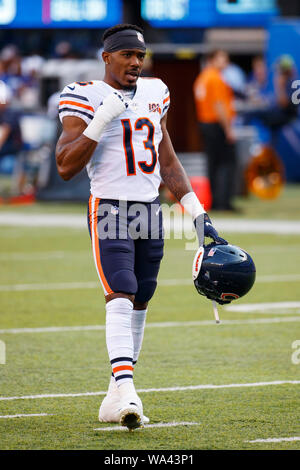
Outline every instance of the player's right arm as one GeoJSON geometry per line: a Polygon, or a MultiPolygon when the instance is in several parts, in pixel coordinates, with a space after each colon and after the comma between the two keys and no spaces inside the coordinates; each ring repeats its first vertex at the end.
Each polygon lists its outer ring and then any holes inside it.
{"type": "Polygon", "coordinates": [[[67,181],[80,172],[88,163],[96,147],[98,142],[87,137],[83,133],[87,127],[86,122],[79,118],[74,116],[65,116],[62,121],[63,127],[63,131],[57,143],[56,150],[56,160],[58,172],[63,179],[67,181]]]}
{"type": "Polygon", "coordinates": [[[125,111],[128,106],[121,94],[117,92],[113,92],[104,98],[103,101],[96,111],[92,119],[88,125],[83,119],[75,116],[64,116],[62,120],[63,126],[63,131],[58,141],[56,149],[56,159],[58,171],[60,175],[64,180],[68,180],[80,172],[89,162],[105,128],[108,123],[125,111]]]}

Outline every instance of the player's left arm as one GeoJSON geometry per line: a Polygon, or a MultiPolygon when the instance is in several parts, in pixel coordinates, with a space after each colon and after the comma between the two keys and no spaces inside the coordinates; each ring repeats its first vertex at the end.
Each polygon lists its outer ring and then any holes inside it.
{"type": "Polygon", "coordinates": [[[161,120],[162,138],[159,147],[159,157],[161,178],[165,184],[187,211],[191,214],[196,230],[200,246],[204,245],[204,237],[206,236],[211,238],[215,241],[221,243],[228,243],[219,237],[217,232],[213,226],[210,219],[193,190],[188,177],[174,150],[166,125],[167,121],[167,112],[161,120]]]}
{"type": "Polygon", "coordinates": [[[193,191],[187,175],[174,150],[166,125],[167,121],[167,112],[161,120],[162,138],[159,147],[159,152],[160,172],[163,181],[179,202],[185,194],[193,191]]]}

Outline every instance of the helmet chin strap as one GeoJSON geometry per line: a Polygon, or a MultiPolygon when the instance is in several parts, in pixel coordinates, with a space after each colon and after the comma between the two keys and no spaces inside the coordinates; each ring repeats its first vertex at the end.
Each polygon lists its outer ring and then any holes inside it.
{"type": "Polygon", "coordinates": [[[213,308],[215,319],[217,324],[220,324],[221,323],[219,317],[216,301],[214,300],[212,300],[213,308]]]}

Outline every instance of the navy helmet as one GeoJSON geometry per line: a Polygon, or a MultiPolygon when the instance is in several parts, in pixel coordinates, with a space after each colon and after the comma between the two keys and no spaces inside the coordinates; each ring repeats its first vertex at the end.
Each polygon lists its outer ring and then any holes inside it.
{"type": "Polygon", "coordinates": [[[214,300],[220,304],[226,304],[247,294],[254,284],[256,275],[256,269],[253,261],[249,254],[240,248],[236,246],[228,244],[218,244],[214,242],[209,244],[198,250],[194,260],[193,273],[194,284],[199,294],[203,295],[212,300],[214,300]]]}

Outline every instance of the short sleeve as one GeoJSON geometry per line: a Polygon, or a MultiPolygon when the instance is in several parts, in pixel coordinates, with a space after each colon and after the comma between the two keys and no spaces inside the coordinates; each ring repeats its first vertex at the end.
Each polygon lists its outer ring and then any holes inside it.
{"type": "Polygon", "coordinates": [[[168,88],[162,81],[163,85],[163,91],[162,108],[162,117],[166,114],[169,108],[170,104],[170,93],[168,88]]]}
{"type": "Polygon", "coordinates": [[[62,122],[63,117],[70,116],[75,116],[80,118],[88,124],[90,123],[94,116],[95,111],[89,100],[88,96],[86,94],[83,90],[83,87],[79,87],[75,82],[71,84],[66,86],[65,87],[60,95],[59,106],[59,117],[62,122]]]}

